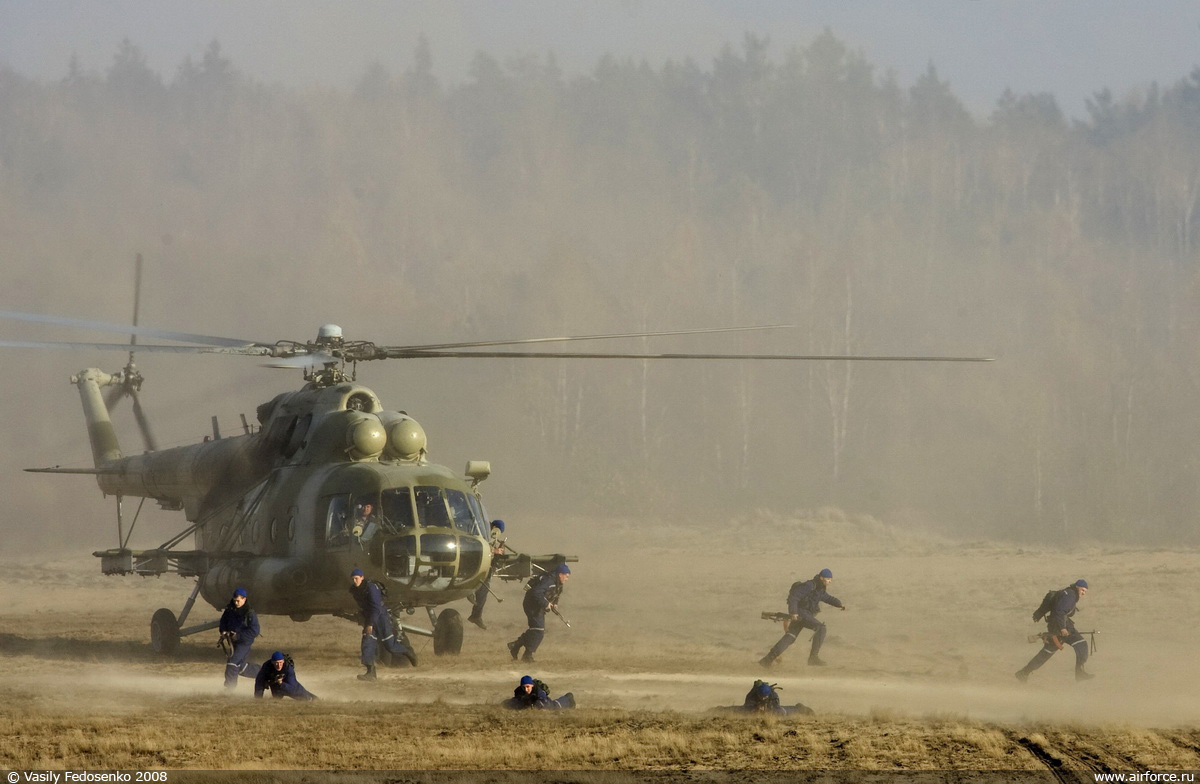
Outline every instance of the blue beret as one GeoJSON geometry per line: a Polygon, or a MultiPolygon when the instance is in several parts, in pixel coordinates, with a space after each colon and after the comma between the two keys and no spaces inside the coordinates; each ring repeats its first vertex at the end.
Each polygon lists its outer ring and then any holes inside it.
{"type": "Polygon", "coordinates": [[[829,579],[833,579],[833,575],[830,569],[826,568],[821,570],[818,575],[818,576],[829,579]]]}
{"type": "Polygon", "coordinates": [[[276,651],[272,654],[271,659],[273,661],[281,661],[285,660],[284,654],[280,651],[276,651]]]}
{"type": "Polygon", "coordinates": [[[356,568],[351,572],[350,577],[365,577],[363,570],[356,568]]]}
{"type": "Polygon", "coordinates": [[[757,693],[761,696],[768,696],[772,690],[771,686],[767,683],[763,682],[757,688],[757,693]]]}
{"type": "Polygon", "coordinates": [[[242,587],[237,587],[233,593],[233,596],[240,596],[244,598],[248,596],[246,589],[242,587]]]}
{"type": "Polygon", "coordinates": [[[1074,583],[1076,587],[1087,589],[1088,588],[1088,584],[1086,580],[1081,578],[1074,583]]]}
{"type": "Polygon", "coordinates": [[[505,524],[503,520],[497,519],[491,522],[491,527],[496,528],[502,533],[505,531],[505,524]]]}

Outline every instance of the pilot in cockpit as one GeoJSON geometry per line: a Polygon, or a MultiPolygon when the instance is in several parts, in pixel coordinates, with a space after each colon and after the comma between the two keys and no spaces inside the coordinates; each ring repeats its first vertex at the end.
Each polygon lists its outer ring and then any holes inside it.
{"type": "Polygon", "coordinates": [[[370,539],[378,528],[379,524],[378,516],[375,512],[373,503],[369,501],[364,501],[356,507],[351,533],[355,539],[370,539]]]}

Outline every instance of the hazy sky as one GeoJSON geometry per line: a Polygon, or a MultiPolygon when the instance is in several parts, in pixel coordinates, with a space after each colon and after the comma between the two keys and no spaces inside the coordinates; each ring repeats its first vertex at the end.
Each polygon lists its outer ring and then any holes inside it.
{"type": "Polygon", "coordinates": [[[411,64],[415,43],[422,32],[430,41],[438,74],[451,83],[462,81],[474,52],[483,50],[502,58],[515,54],[554,52],[567,75],[589,71],[603,52],[646,59],[653,64],[689,56],[706,66],[724,42],[739,44],[747,30],[769,36],[776,57],[794,44],[806,44],[826,26],[883,70],[893,69],[905,87],[931,62],[975,112],[986,113],[1006,86],[1018,92],[1052,92],[1071,115],[1081,115],[1084,98],[1105,86],[1120,94],[1156,80],[1167,85],[1186,75],[1200,59],[1200,5],[1191,0],[1156,0],[1148,4],[1117,0],[590,0],[429,0],[0,0],[0,60],[26,75],[47,79],[61,78],[73,52],[89,70],[107,69],[121,39],[127,37],[146,52],[151,66],[169,78],[187,55],[197,59],[215,38],[238,68],[261,80],[295,85],[350,85],[374,59],[396,72],[411,64]]]}

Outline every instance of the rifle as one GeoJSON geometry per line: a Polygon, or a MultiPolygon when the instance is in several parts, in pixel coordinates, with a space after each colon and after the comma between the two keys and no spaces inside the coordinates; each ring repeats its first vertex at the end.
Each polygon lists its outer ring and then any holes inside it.
{"type": "Polygon", "coordinates": [[[217,647],[221,648],[223,652],[227,657],[232,655],[233,649],[233,632],[221,632],[217,643],[217,647]]]}
{"type": "Polygon", "coordinates": [[[563,621],[567,628],[571,628],[570,622],[561,614],[556,605],[551,607],[551,611],[563,621]]]}
{"type": "MultiPolygon", "coordinates": [[[[1027,639],[1029,643],[1040,642],[1053,645],[1056,650],[1061,650],[1063,646],[1063,642],[1059,637],[1048,632],[1044,632],[1034,635],[1030,635],[1027,639]]],[[[1086,635],[1090,638],[1089,645],[1090,649],[1090,653],[1096,653],[1098,649],[1096,643],[1095,635],[1101,633],[1097,630],[1086,631],[1078,632],[1081,636],[1086,635]]]]}
{"type": "Polygon", "coordinates": [[[791,620],[791,615],[783,612],[764,612],[761,613],[761,618],[775,622],[787,622],[791,620]]]}

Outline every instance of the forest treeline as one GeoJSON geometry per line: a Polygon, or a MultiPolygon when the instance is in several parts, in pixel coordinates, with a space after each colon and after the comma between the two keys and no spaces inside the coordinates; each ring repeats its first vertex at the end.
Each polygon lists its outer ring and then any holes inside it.
{"type": "MultiPolygon", "coordinates": [[[[752,511],[838,506],[898,524],[1032,540],[1196,542],[1200,431],[1197,425],[1197,201],[1200,196],[1200,71],[1129,96],[1095,92],[1082,119],[1067,118],[1053,95],[1004,93],[985,117],[971,115],[934,67],[904,86],[827,31],[804,47],[777,53],[753,35],[703,64],[602,59],[587,76],[566,78],[551,57],[502,60],[480,52],[464,84],[440,84],[424,44],[402,74],[371,66],[353,89],[289,90],[249,79],[214,45],[167,76],[151,70],[136,44],[125,41],[103,73],[64,63],[64,78],[48,83],[0,69],[0,230],[5,239],[6,308],[120,319],[127,310],[129,277],[103,271],[140,250],[161,267],[157,322],[166,327],[273,339],[303,337],[336,316],[379,342],[401,343],[766,324],[797,325],[763,333],[609,342],[592,350],[997,356],[992,364],[777,363],[499,360],[401,372],[446,385],[411,414],[460,424],[459,441],[481,445],[508,483],[500,499],[632,516],[651,513],[710,520],[752,511]]],[[[373,367],[365,380],[394,398],[373,367]]]]}

